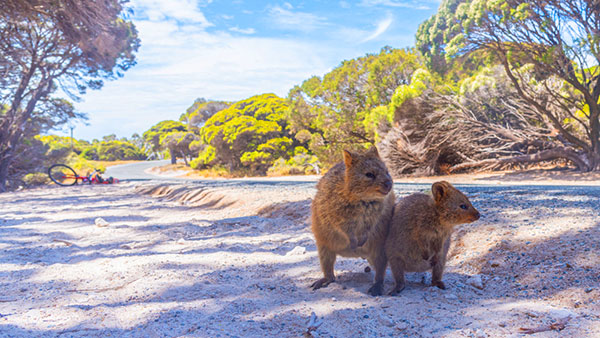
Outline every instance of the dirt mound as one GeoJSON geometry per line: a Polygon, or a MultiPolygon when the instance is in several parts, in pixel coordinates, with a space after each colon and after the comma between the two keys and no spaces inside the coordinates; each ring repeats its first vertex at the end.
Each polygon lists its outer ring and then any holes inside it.
{"type": "Polygon", "coordinates": [[[249,216],[257,216],[271,218],[279,218],[296,221],[308,225],[310,218],[310,206],[312,194],[304,192],[299,193],[265,187],[259,187],[251,190],[247,190],[228,187],[218,187],[194,186],[168,183],[148,186],[138,186],[135,191],[139,194],[148,195],[172,202],[191,207],[213,209],[234,208],[239,213],[249,216]]]}
{"type": "Polygon", "coordinates": [[[161,198],[167,201],[176,202],[180,203],[181,205],[192,206],[203,208],[207,208],[218,209],[232,206],[235,204],[239,205],[244,204],[244,200],[233,196],[229,196],[221,192],[203,187],[197,188],[191,188],[185,185],[181,185],[159,184],[161,185],[137,187],[136,192],[139,194],[149,195],[155,197],[161,198]]]}

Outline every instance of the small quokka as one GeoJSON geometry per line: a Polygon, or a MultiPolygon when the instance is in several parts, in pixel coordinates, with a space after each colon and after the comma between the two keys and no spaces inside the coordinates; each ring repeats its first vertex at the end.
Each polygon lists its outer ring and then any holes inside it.
{"type": "Polygon", "coordinates": [[[312,216],[312,228],[316,241],[320,262],[324,277],[310,285],[315,290],[326,286],[335,280],[334,265],[337,256],[366,258],[375,270],[375,282],[367,292],[372,295],[381,295],[383,291],[383,281],[387,262],[384,249],[385,239],[391,218],[395,201],[392,179],[386,166],[380,158],[376,148],[372,148],[364,154],[343,151],[344,161],[333,166],[320,180],[317,185],[317,192],[311,206],[312,216]]]}
{"type": "Polygon", "coordinates": [[[455,225],[474,222],[480,218],[480,214],[472,205],[466,196],[446,181],[442,181],[432,184],[432,195],[417,193],[410,195],[399,201],[395,207],[387,238],[385,244],[385,252],[395,280],[395,286],[389,295],[398,295],[405,287],[404,272],[423,272],[432,269],[432,285],[441,289],[445,289],[442,277],[450,242],[450,237],[455,225]]]}

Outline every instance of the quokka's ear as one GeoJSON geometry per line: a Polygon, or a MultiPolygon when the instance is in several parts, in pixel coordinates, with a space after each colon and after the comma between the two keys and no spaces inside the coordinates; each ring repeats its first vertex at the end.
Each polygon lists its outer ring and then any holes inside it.
{"type": "Polygon", "coordinates": [[[439,181],[441,182],[435,182],[432,186],[432,194],[434,198],[434,201],[437,203],[441,202],[443,199],[447,197],[449,190],[450,185],[448,182],[444,181],[439,181]]]}
{"type": "Polygon", "coordinates": [[[375,157],[379,157],[379,154],[377,149],[376,146],[372,146],[367,152],[367,154],[375,157]]]}
{"type": "Polygon", "coordinates": [[[347,150],[343,150],[343,154],[345,166],[348,167],[352,166],[352,165],[355,160],[356,155],[347,150]]]}

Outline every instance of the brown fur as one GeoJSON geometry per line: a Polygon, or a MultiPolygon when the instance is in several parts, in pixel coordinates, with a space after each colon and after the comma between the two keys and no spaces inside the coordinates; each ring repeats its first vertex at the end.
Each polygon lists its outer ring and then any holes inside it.
{"type": "Polygon", "coordinates": [[[344,162],[337,164],[326,173],[317,184],[317,192],[312,204],[312,230],[315,236],[320,262],[324,277],[312,284],[313,289],[323,288],[335,280],[334,265],[337,256],[367,258],[376,271],[375,283],[369,290],[370,295],[381,295],[383,290],[383,279],[387,263],[384,250],[384,244],[395,201],[392,180],[385,165],[381,160],[375,146],[364,154],[357,154],[344,151],[344,162]]]}
{"type": "Polygon", "coordinates": [[[432,286],[436,286],[441,289],[445,289],[442,277],[450,242],[450,236],[454,227],[459,224],[473,222],[480,218],[480,214],[472,205],[466,196],[447,182],[443,181],[432,184],[432,196],[420,193],[413,194],[401,200],[395,207],[393,216],[385,246],[385,250],[396,284],[390,295],[395,295],[402,291],[405,285],[404,272],[422,272],[432,269],[432,286]]]}

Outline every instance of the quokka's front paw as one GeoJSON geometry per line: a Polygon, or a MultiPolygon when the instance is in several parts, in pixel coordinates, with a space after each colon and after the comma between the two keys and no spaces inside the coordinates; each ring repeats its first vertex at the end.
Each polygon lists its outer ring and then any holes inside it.
{"type": "Polygon", "coordinates": [[[404,291],[405,286],[404,282],[403,284],[396,284],[395,286],[389,293],[390,296],[396,296],[400,294],[403,289],[404,291]]]}
{"type": "Polygon", "coordinates": [[[383,282],[376,282],[369,288],[368,293],[369,295],[374,296],[379,296],[383,294],[383,291],[384,287],[383,282]]]}
{"type": "Polygon", "coordinates": [[[445,290],[446,288],[445,284],[441,281],[432,281],[431,287],[432,286],[434,286],[439,288],[440,289],[445,290]]]}
{"type": "Polygon", "coordinates": [[[334,282],[334,279],[330,278],[321,278],[315,282],[310,286],[313,290],[317,290],[317,289],[325,287],[334,282]]]}

